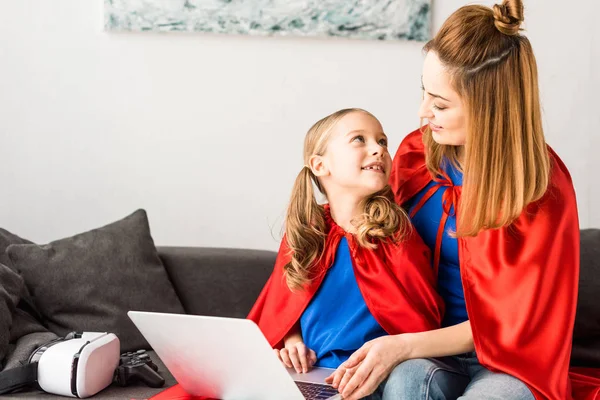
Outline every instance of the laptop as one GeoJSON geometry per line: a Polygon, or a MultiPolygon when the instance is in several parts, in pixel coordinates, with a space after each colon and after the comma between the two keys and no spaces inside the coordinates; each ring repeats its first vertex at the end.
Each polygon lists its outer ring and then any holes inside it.
{"type": "Polygon", "coordinates": [[[183,389],[190,394],[225,400],[272,400],[341,399],[337,391],[323,381],[335,370],[324,368],[315,368],[305,374],[297,374],[294,369],[287,369],[281,362],[258,327],[253,321],[244,319],[161,313],[133,311],[129,311],[128,315],[183,389]]]}

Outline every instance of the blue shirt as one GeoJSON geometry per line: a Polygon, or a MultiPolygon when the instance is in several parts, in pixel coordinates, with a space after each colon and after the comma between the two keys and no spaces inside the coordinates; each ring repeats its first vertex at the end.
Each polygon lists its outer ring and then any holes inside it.
{"type": "MultiPolygon", "coordinates": [[[[438,290],[445,303],[446,311],[441,326],[451,326],[468,320],[460,272],[458,252],[458,240],[450,236],[448,232],[456,232],[456,218],[453,205],[450,210],[450,214],[447,219],[441,244],[440,257],[438,271],[438,290]]],[[[413,224],[422,238],[434,254],[435,250],[437,234],[443,210],[442,205],[442,195],[449,187],[440,187],[436,192],[421,208],[412,219],[413,224]]],[[[443,169],[455,186],[462,186],[462,173],[449,162],[444,162],[443,169]]],[[[410,212],[429,189],[439,183],[432,181],[408,203],[410,212]]]]}
{"type": "Polygon", "coordinates": [[[301,332],[305,345],[316,352],[317,358],[316,366],[336,368],[367,341],[387,334],[374,318],[369,310],[359,289],[354,272],[347,240],[343,236],[336,251],[334,263],[328,271],[321,285],[300,319],[301,332]]]}

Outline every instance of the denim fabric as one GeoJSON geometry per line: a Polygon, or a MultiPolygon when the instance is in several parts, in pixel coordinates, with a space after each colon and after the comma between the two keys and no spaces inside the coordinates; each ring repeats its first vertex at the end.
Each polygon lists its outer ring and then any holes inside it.
{"type": "Polygon", "coordinates": [[[493,372],[480,365],[475,352],[460,355],[435,359],[417,359],[405,361],[397,366],[390,375],[371,396],[367,397],[368,400],[444,400],[451,399],[468,400],[472,399],[483,400],[534,400],[534,396],[523,382],[507,374],[493,372]]]}

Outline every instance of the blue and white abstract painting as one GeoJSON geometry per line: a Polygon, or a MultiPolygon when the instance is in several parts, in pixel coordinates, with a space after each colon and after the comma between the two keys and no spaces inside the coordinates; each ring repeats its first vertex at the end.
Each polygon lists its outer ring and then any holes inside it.
{"type": "Polygon", "coordinates": [[[222,33],[270,36],[274,35],[326,37],[337,37],[384,40],[410,40],[425,41],[430,38],[430,18],[431,0],[104,0],[105,10],[105,29],[111,31],[176,31],[222,33]]]}

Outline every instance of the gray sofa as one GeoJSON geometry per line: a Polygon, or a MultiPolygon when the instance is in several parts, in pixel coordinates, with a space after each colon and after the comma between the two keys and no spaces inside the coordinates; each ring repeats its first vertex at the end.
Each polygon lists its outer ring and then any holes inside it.
{"type": "MultiPolygon", "coordinates": [[[[276,253],[269,251],[216,248],[181,247],[158,247],[160,257],[186,313],[191,314],[236,317],[242,318],[246,316],[271,272],[274,264],[276,253]]],[[[124,388],[114,384],[92,397],[96,399],[146,399],[175,384],[175,380],[155,353],[150,351],[151,358],[159,367],[159,372],[166,380],[164,387],[159,389],[150,388],[139,381],[124,388]]],[[[57,396],[34,390],[26,391],[0,396],[4,399],[57,399],[57,396]]]]}
{"type": "MultiPolygon", "coordinates": [[[[164,247],[158,247],[159,254],[177,294],[183,305],[186,313],[193,314],[238,317],[245,317],[259,293],[271,271],[275,260],[276,253],[268,251],[214,248],[164,247]]],[[[580,295],[572,361],[573,365],[591,366],[600,367],[600,308],[597,298],[600,286],[600,230],[583,230],[581,240],[581,260],[580,295]]],[[[114,384],[92,398],[98,399],[143,399],[148,398],[164,389],[153,389],[139,382],[124,388],[114,384]]],[[[2,398],[23,399],[27,398],[44,399],[56,399],[56,396],[33,390],[7,395],[2,398]]],[[[165,388],[176,383],[154,352],[150,352],[151,357],[159,366],[159,371],[166,381],[165,388]]]]}

